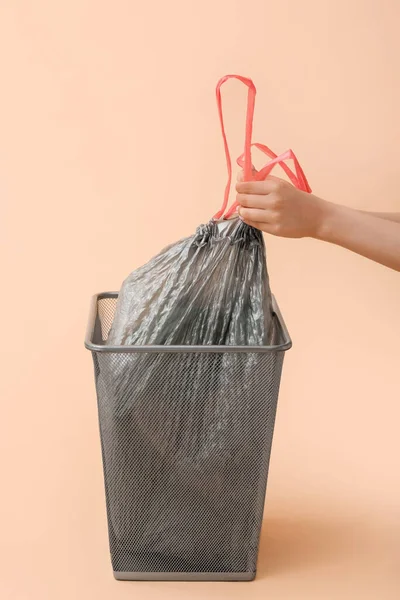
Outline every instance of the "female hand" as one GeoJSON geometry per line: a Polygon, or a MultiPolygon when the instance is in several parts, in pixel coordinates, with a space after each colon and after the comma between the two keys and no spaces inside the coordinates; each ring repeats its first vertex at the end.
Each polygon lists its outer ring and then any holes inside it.
{"type": "Polygon", "coordinates": [[[300,191],[284,180],[269,176],[265,181],[237,182],[237,200],[240,206],[238,212],[243,221],[267,233],[283,237],[295,238],[308,237],[318,237],[324,216],[328,209],[329,204],[313,195],[300,191]]]}
{"type": "Polygon", "coordinates": [[[239,217],[246,223],[272,235],[291,238],[311,237],[341,246],[395,270],[400,271],[400,213],[384,213],[370,214],[323,200],[313,195],[300,191],[286,181],[270,176],[265,181],[255,182],[238,182],[237,187],[237,196],[239,217]]]}

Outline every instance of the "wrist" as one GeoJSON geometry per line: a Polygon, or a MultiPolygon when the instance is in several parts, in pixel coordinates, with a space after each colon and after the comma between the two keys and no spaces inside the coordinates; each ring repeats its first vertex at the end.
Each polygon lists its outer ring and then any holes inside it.
{"type": "Polygon", "coordinates": [[[323,241],[330,242],[335,228],[335,223],[338,218],[340,210],[340,206],[316,197],[314,197],[315,209],[315,221],[314,234],[310,237],[323,241]]]}

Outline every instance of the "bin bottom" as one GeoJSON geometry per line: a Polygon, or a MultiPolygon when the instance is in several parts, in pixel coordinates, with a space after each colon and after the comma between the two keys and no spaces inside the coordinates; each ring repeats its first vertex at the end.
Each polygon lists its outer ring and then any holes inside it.
{"type": "Polygon", "coordinates": [[[237,572],[239,573],[227,572],[222,573],[216,572],[211,572],[207,573],[203,572],[134,572],[114,571],[114,576],[116,580],[135,581],[250,581],[255,580],[256,572],[237,572]]]}

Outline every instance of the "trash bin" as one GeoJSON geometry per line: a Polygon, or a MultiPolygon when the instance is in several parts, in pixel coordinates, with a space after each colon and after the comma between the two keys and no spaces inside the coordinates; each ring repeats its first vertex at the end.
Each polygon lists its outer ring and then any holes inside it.
{"type": "Polygon", "coordinates": [[[103,293],[93,298],[85,346],[92,352],[95,373],[111,558],[115,578],[123,580],[252,580],[255,576],[272,439],[284,352],[291,347],[291,340],[274,298],[273,303],[276,338],[274,346],[111,346],[106,344],[117,302],[118,293],[103,293]]]}

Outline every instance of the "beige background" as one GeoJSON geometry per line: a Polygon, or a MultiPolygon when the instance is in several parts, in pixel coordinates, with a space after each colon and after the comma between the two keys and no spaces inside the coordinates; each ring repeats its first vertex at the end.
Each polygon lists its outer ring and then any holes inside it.
{"type": "MultiPolygon", "coordinates": [[[[0,8],[0,141],[2,321],[1,326],[1,517],[0,596],[5,600],[165,598],[338,599],[386,600],[400,598],[399,339],[400,275],[340,249],[309,240],[267,239],[270,278],[295,343],[285,364],[273,452],[258,579],[252,584],[117,583],[112,580],[108,554],[99,442],[91,359],[82,346],[89,298],[93,292],[117,288],[124,277],[167,243],[189,233],[219,208],[225,182],[225,167],[214,99],[217,78],[232,71],[253,77],[259,90],[255,127],[256,137],[277,151],[294,148],[317,194],[358,208],[400,211],[399,177],[400,91],[400,10],[397,0],[281,0],[274,2],[225,0],[137,2],[133,0],[2,0],[0,8]]],[[[241,152],[244,92],[233,83],[225,92],[227,121],[235,155],[241,152]]]]}

